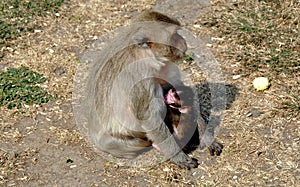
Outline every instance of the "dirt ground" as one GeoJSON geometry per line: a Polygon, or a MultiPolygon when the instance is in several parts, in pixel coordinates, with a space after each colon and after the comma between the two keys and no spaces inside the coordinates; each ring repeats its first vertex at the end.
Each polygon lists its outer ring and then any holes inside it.
{"type": "MultiPolygon", "coordinates": [[[[227,48],[226,41],[217,42],[223,38],[214,35],[213,30],[198,24],[208,11],[223,10],[220,1],[212,1],[212,8],[204,1],[192,7],[200,6],[194,19],[185,20],[184,16],[178,16],[183,22],[183,26],[199,36],[203,37],[220,64],[227,87],[228,105],[218,131],[217,137],[224,145],[223,153],[218,157],[211,157],[207,150],[197,150],[191,155],[198,159],[200,164],[197,169],[183,170],[168,162],[156,165],[134,168],[106,159],[96,152],[78,130],[74,118],[72,104],[72,93],[73,79],[76,72],[81,54],[99,37],[120,26],[127,24],[136,15],[143,10],[150,9],[168,1],[140,0],[129,1],[69,0],[64,3],[58,13],[35,20],[44,27],[15,42],[20,42],[19,46],[8,50],[0,59],[0,70],[10,67],[16,67],[25,66],[46,76],[48,80],[45,84],[45,88],[51,93],[58,93],[57,99],[41,106],[28,106],[28,112],[21,114],[0,107],[0,186],[177,186],[300,186],[300,110],[292,112],[281,108],[281,99],[291,99],[285,90],[300,84],[300,75],[290,79],[286,77],[287,84],[281,78],[285,76],[272,77],[270,88],[262,92],[255,91],[252,86],[252,79],[260,75],[259,72],[244,76],[241,64],[234,59],[224,58],[222,52],[227,48]],[[64,71],[54,71],[59,69],[64,71]]],[[[154,155],[149,154],[140,156],[146,160],[151,160],[154,155]]],[[[183,10],[173,6],[178,12],[183,10]]],[[[268,76],[268,71],[263,73],[268,76]]]]}

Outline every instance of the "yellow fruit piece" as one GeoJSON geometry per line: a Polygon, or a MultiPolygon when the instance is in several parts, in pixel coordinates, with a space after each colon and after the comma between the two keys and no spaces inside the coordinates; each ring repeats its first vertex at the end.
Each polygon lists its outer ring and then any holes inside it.
{"type": "Polygon", "coordinates": [[[267,89],[269,86],[269,82],[268,78],[264,77],[258,77],[253,80],[253,85],[256,90],[261,91],[267,89]]]}

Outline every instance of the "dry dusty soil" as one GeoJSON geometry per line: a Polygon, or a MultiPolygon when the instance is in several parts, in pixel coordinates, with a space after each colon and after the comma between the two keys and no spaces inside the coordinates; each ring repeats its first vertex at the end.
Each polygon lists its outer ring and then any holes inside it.
{"type": "MultiPolygon", "coordinates": [[[[283,100],[291,100],[299,104],[299,97],[292,97],[286,90],[293,90],[297,96],[300,83],[299,67],[295,69],[296,75],[291,78],[283,73],[275,76],[266,69],[247,73],[243,68],[243,57],[237,58],[230,57],[231,53],[225,52],[230,49],[236,53],[242,54],[243,46],[234,43],[232,37],[225,27],[223,34],[217,31],[216,23],[208,22],[210,14],[223,15],[229,15],[243,5],[243,1],[221,1],[212,1],[210,6],[207,1],[174,1],[135,0],[129,1],[115,0],[66,0],[57,13],[51,13],[47,16],[37,18],[36,22],[41,25],[40,29],[16,40],[20,45],[7,49],[0,59],[0,70],[4,72],[5,68],[25,66],[44,75],[48,81],[42,86],[51,93],[58,95],[57,99],[40,106],[27,106],[24,113],[18,113],[13,110],[8,110],[4,107],[0,108],[0,186],[187,186],[300,186],[300,122],[299,109],[290,110],[281,106],[283,100]],[[132,18],[140,12],[154,8],[159,9],[175,16],[182,21],[184,27],[202,39],[207,49],[212,52],[219,63],[226,86],[227,105],[221,123],[217,129],[217,137],[224,145],[223,153],[218,157],[209,156],[208,150],[197,150],[190,155],[197,158],[200,164],[198,168],[190,170],[184,170],[169,162],[138,167],[131,167],[126,164],[111,159],[107,160],[102,154],[94,150],[92,146],[83,135],[79,132],[74,119],[72,103],[72,92],[73,80],[80,62],[80,58],[85,50],[91,46],[95,40],[121,26],[128,24],[132,18]],[[256,76],[270,76],[271,85],[266,91],[256,91],[252,86],[252,81],[256,76]]],[[[191,74],[195,82],[205,91],[207,80],[191,64],[183,64],[183,69],[191,74]]],[[[294,11],[299,13],[299,5],[294,1],[286,1],[294,4],[289,4],[290,12],[294,11]]],[[[147,161],[154,160],[155,154],[141,155],[139,159],[147,161]]],[[[257,6],[264,6],[268,1],[257,1],[257,6]]],[[[299,49],[299,39],[295,38],[296,48],[299,49]]],[[[299,22],[293,26],[299,31],[299,22]]],[[[210,115],[204,113],[204,118],[210,115]]]]}

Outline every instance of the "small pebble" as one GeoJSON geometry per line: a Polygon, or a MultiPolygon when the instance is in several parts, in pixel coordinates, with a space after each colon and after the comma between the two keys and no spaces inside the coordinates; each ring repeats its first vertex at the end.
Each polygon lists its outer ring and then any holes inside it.
{"type": "Polygon", "coordinates": [[[61,67],[56,67],[58,68],[55,68],[53,72],[57,75],[61,75],[67,72],[66,71],[65,69],[61,67]]]}
{"type": "Polygon", "coordinates": [[[240,78],[242,76],[240,75],[235,75],[231,77],[235,80],[240,78]]]}
{"type": "Polygon", "coordinates": [[[76,165],[70,165],[71,170],[72,168],[76,168],[78,166],[76,165]]]}

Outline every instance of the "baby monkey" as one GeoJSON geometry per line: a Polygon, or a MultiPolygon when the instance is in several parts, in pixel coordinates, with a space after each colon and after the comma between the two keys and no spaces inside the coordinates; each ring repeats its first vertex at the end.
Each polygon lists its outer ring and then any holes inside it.
{"type": "MultiPolygon", "coordinates": [[[[165,123],[168,127],[180,146],[182,147],[184,152],[188,153],[194,150],[198,147],[200,143],[198,127],[197,118],[200,114],[196,114],[197,110],[194,104],[198,102],[195,101],[195,96],[194,92],[192,88],[183,84],[179,86],[174,87],[169,83],[162,85],[164,96],[164,101],[166,105],[167,109],[167,113],[165,119],[165,123]]],[[[214,144],[208,147],[209,151],[212,156],[216,155],[218,156],[222,153],[223,145],[215,141],[214,144]]]]}
{"type": "Polygon", "coordinates": [[[195,110],[192,110],[194,104],[195,96],[193,89],[189,87],[184,85],[176,86],[176,90],[171,84],[162,85],[164,93],[164,99],[167,109],[167,113],[164,121],[166,125],[167,125],[171,132],[175,137],[179,145],[185,150],[187,144],[190,140],[197,129],[197,120],[194,118],[198,115],[194,115],[195,110]]]}

